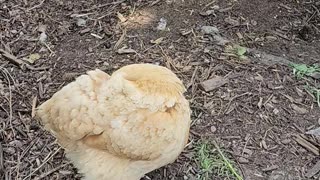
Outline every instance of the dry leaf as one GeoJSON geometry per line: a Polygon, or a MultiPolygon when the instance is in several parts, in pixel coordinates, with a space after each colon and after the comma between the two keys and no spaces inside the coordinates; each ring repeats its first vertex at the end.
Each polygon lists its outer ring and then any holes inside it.
{"type": "Polygon", "coordinates": [[[39,25],[38,27],[38,31],[41,33],[45,32],[47,28],[47,26],[45,25],[39,25]]]}
{"type": "Polygon", "coordinates": [[[308,110],[302,107],[300,107],[294,104],[291,104],[291,108],[297,112],[299,114],[304,114],[308,113],[308,110]]]}
{"type": "Polygon", "coordinates": [[[30,54],[29,57],[24,59],[25,60],[32,64],[36,61],[41,58],[40,54],[36,53],[32,54],[30,54]]]}
{"type": "Polygon", "coordinates": [[[164,37],[161,37],[155,40],[151,40],[151,43],[154,44],[159,44],[163,41],[164,37]]]}

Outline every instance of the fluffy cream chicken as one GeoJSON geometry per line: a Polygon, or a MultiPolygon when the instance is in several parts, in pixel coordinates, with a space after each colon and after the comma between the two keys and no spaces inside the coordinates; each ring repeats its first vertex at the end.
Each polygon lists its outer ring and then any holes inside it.
{"type": "Polygon", "coordinates": [[[188,139],[190,123],[190,111],[189,104],[183,95],[185,89],[182,83],[173,72],[164,67],[148,64],[134,64],[123,67],[116,71],[111,76],[99,70],[90,71],[86,74],[79,77],[56,93],[52,97],[37,108],[37,116],[48,130],[56,137],[60,145],[65,148],[66,154],[83,175],[85,180],[138,180],[147,173],[175,161],[184,148],[188,139]]]}

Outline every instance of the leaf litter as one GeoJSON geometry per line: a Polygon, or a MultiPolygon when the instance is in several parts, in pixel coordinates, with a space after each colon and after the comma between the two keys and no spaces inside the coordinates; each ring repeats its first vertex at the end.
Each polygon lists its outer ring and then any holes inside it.
{"type": "MultiPolygon", "coordinates": [[[[293,62],[300,65],[303,58],[305,64],[314,64],[313,59],[319,59],[312,46],[316,48],[316,44],[300,44],[300,40],[296,38],[294,28],[305,38],[314,38],[317,34],[310,33],[299,23],[303,18],[299,14],[310,16],[308,23],[317,26],[316,9],[319,5],[312,1],[308,4],[288,2],[269,2],[265,0],[253,1],[235,1],[228,3],[224,1],[147,1],[143,0],[134,2],[119,1],[100,3],[87,2],[71,3],[64,1],[57,3],[46,1],[31,1],[17,3],[5,2],[5,11],[0,11],[0,15],[8,20],[0,19],[5,34],[2,38],[0,61],[0,66],[8,71],[13,77],[9,85],[4,75],[0,74],[5,96],[0,99],[0,118],[4,120],[4,126],[0,131],[0,135],[3,152],[3,167],[6,173],[0,174],[0,178],[43,179],[80,179],[79,175],[65,157],[63,152],[55,142],[53,137],[43,131],[40,125],[32,117],[34,106],[48,99],[56,91],[79,75],[90,69],[100,68],[109,73],[126,64],[144,62],[164,65],[173,70],[188,86],[187,96],[192,108],[192,124],[189,144],[176,162],[147,175],[144,179],[164,180],[169,179],[192,179],[201,173],[196,163],[194,143],[203,137],[219,142],[219,146],[227,153],[244,179],[288,177],[288,171],[291,176],[302,178],[306,169],[311,169],[316,163],[314,154],[317,150],[318,141],[309,136],[302,136],[305,130],[317,123],[320,110],[313,108],[315,104],[314,89],[308,93],[304,88],[307,82],[317,89],[317,81],[308,78],[295,79],[286,64],[293,62]],[[140,13],[152,12],[151,17],[157,17],[133,29],[121,23],[117,15],[117,11],[124,16],[129,12],[140,13]],[[228,77],[228,82],[207,92],[201,89],[201,83],[216,77],[228,77]],[[25,63],[21,58],[35,53],[41,53],[41,57],[32,64],[25,63]],[[220,58],[225,53],[225,45],[238,44],[245,48],[234,47],[227,59],[220,58]],[[218,33],[204,34],[200,30],[204,25],[218,28],[218,33]],[[155,31],[161,17],[166,18],[166,31],[155,31]],[[300,108],[307,109],[307,113],[297,113],[290,107],[293,103],[300,108]],[[12,92],[12,129],[10,122],[9,88],[12,92]],[[48,37],[43,43],[39,43],[39,37],[44,31],[48,37]],[[118,54],[119,47],[126,47],[130,53],[118,54]],[[244,63],[240,61],[242,55],[253,61],[244,63]],[[299,134],[298,144],[291,135],[296,133],[299,134]],[[25,23],[12,23],[11,18],[15,18],[25,23]],[[292,12],[283,7],[294,8],[301,13],[292,12]],[[79,18],[86,21],[85,25],[76,23],[79,18]],[[263,170],[274,165],[278,166],[267,171],[263,170]],[[268,10],[281,8],[281,12],[268,10]],[[256,9],[260,12],[252,17],[256,9]],[[245,154],[248,150],[252,151],[251,155],[245,154]],[[200,12],[208,12],[205,17],[200,12]],[[293,16],[283,16],[284,12],[293,16]],[[44,46],[49,51],[41,51],[44,46]],[[160,36],[165,39],[156,41],[160,36]],[[282,48],[290,49],[289,53],[282,48]],[[40,27],[43,23],[47,28],[40,27]],[[304,92],[297,92],[296,88],[304,92]],[[289,18],[284,21],[280,18],[289,18]]],[[[219,174],[212,173],[209,177],[219,179],[219,174]]],[[[317,179],[317,174],[311,173],[317,179]]]]}

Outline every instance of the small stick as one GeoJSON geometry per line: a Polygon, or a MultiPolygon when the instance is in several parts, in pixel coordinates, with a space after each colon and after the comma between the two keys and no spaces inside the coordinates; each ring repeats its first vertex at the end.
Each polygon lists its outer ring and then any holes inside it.
{"type": "Polygon", "coordinates": [[[115,50],[116,49],[120,46],[124,39],[126,35],[126,29],[123,29],[123,32],[121,36],[115,45],[113,49],[115,50]]]}
{"type": "Polygon", "coordinates": [[[5,57],[12,63],[16,65],[20,66],[24,64],[24,62],[8,52],[2,49],[0,49],[0,54],[5,57]]]}
{"type": "Polygon", "coordinates": [[[94,7],[87,9],[81,10],[82,12],[85,11],[92,11],[93,10],[102,8],[106,6],[113,5],[121,4],[122,3],[126,1],[124,0],[119,0],[121,1],[112,2],[103,4],[96,7],[94,7]]]}
{"type": "Polygon", "coordinates": [[[150,4],[149,6],[151,7],[155,5],[161,1],[162,0],[157,0],[151,3],[150,4]]]}
{"type": "Polygon", "coordinates": [[[32,110],[31,117],[34,118],[36,114],[36,105],[37,101],[37,97],[36,95],[33,99],[32,104],[32,110]]]}
{"type": "Polygon", "coordinates": [[[252,93],[248,92],[232,97],[229,101],[227,105],[227,107],[224,112],[224,114],[228,111],[232,102],[236,99],[243,96],[248,95],[252,95],[252,93]]]}
{"type": "Polygon", "coordinates": [[[45,70],[51,68],[49,67],[42,67],[36,68],[28,64],[27,64],[21,60],[17,58],[17,57],[2,49],[0,49],[0,55],[4,56],[8,61],[18,66],[22,69],[23,69],[24,65],[27,69],[32,70],[36,70],[34,71],[41,70],[45,70]]]}
{"type": "Polygon", "coordinates": [[[27,12],[37,8],[41,6],[42,6],[42,4],[46,1],[44,0],[43,1],[39,3],[39,4],[32,7],[28,9],[27,8],[27,12]]]}
{"type": "Polygon", "coordinates": [[[3,152],[2,144],[0,142],[0,172],[4,172],[4,165],[3,152]]]}
{"type": "Polygon", "coordinates": [[[24,180],[25,180],[30,177],[36,172],[40,169],[54,156],[60,151],[61,147],[59,147],[54,153],[46,157],[42,164],[38,167],[32,172],[23,179],[24,180]]]}
{"type": "Polygon", "coordinates": [[[319,156],[319,149],[309,142],[303,138],[299,135],[294,135],[296,138],[295,139],[297,143],[310,151],[316,155],[319,156]]]}
{"type": "Polygon", "coordinates": [[[4,75],[8,83],[9,89],[9,97],[8,101],[9,105],[9,121],[10,127],[12,131],[15,137],[15,132],[12,124],[13,114],[12,99],[12,90],[10,77],[14,84],[14,80],[11,75],[7,69],[1,67],[0,69],[3,71],[3,75],[4,75]]]}
{"type": "Polygon", "coordinates": [[[69,163],[63,164],[49,171],[44,174],[40,175],[41,176],[35,179],[38,180],[39,180],[44,178],[58,170],[64,167],[65,166],[70,164],[70,161],[69,163]]]}

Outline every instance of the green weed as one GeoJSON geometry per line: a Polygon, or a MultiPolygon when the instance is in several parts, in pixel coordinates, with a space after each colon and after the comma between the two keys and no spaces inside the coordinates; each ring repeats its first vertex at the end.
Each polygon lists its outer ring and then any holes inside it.
{"type": "Polygon", "coordinates": [[[293,68],[293,73],[297,78],[301,78],[305,76],[309,76],[314,73],[316,72],[320,72],[320,67],[317,65],[307,66],[309,65],[303,64],[293,64],[295,63],[289,65],[293,68]]]}
{"type": "Polygon", "coordinates": [[[215,142],[211,144],[207,142],[202,142],[198,143],[196,148],[197,152],[197,161],[201,170],[200,179],[203,180],[207,180],[211,179],[210,176],[211,174],[215,174],[222,177],[226,177],[232,179],[243,180],[243,178],[238,174],[236,169],[233,166],[234,163],[226,157],[215,142]]]}
{"type": "Polygon", "coordinates": [[[307,84],[305,87],[306,90],[312,94],[316,101],[319,108],[320,108],[320,89],[318,89],[307,84]]]}
{"type": "Polygon", "coordinates": [[[232,45],[230,45],[226,46],[225,52],[229,53],[229,55],[236,57],[240,60],[246,60],[248,59],[247,56],[244,55],[247,53],[247,48],[236,44],[232,45]]]}

